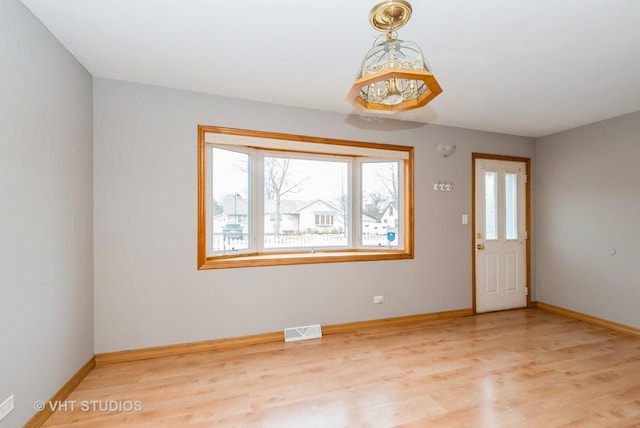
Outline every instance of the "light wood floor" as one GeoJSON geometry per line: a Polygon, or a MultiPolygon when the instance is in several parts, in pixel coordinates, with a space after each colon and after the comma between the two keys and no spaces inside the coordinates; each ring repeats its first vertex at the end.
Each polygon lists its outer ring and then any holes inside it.
{"type": "Polygon", "coordinates": [[[433,321],[402,327],[388,327],[328,336],[321,339],[286,344],[278,343],[96,367],[67,399],[77,401],[76,410],[55,412],[45,427],[366,427],[640,427],[640,338],[534,309],[485,314],[473,317],[433,321]],[[141,401],[143,411],[121,412],[82,411],[78,408],[83,400],[141,401]]]}

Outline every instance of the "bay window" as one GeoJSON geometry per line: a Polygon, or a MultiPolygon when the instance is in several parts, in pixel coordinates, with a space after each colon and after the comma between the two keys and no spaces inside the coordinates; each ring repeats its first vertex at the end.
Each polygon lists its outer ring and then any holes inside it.
{"type": "Polygon", "coordinates": [[[280,134],[205,126],[199,126],[198,153],[198,269],[204,269],[293,264],[413,258],[412,147],[280,134]]]}

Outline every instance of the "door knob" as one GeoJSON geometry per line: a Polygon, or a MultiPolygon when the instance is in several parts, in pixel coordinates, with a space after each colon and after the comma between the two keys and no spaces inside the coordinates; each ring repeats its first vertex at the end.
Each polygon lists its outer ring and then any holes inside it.
{"type": "Polygon", "coordinates": [[[484,250],[484,248],[485,248],[483,244],[477,244],[477,249],[480,250],[484,250]]]}

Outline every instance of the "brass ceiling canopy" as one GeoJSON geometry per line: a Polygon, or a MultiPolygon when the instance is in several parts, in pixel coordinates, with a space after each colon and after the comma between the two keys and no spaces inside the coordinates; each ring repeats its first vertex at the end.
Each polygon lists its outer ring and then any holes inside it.
{"type": "Polygon", "coordinates": [[[384,0],[372,8],[369,14],[369,22],[376,30],[386,33],[386,37],[382,38],[378,36],[373,46],[366,55],[347,98],[351,102],[356,106],[371,110],[400,111],[422,107],[442,92],[441,88],[424,59],[421,49],[414,42],[398,40],[396,30],[404,26],[411,19],[412,7],[407,0],[384,0]]]}
{"type": "Polygon", "coordinates": [[[369,14],[369,20],[372,26],[379,31],[386,32],[394,30],[397,30],[405,25],[411,17],[412,11],[411,5],[406,0],[386,0],[373,7],[369,14]]]}

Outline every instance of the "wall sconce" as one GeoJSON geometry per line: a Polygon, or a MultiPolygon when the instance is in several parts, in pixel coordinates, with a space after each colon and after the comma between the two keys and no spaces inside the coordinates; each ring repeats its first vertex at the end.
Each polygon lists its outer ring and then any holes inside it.
{"type": "Polygon", "coordinates": [[[440,155],[444,157],[448,157],[452,155],[456,148],[456,146],[452,144],[444,143],[437,143],[435,146],[436,150],[440,155]]]}

